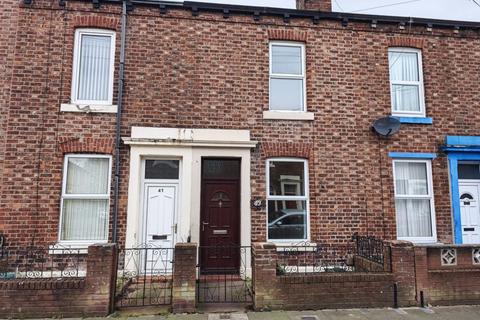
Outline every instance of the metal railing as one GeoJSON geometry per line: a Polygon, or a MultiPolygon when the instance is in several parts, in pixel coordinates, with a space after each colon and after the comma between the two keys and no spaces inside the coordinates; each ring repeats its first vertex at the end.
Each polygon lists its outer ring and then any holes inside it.
{"type": "Polygon", "coordinates": [[[250,263],[251,259],[251,246],[200,246],[198,247],[197,284],[197,299],[198,303],[252,303],[252,283],[250,263]]]}
{"type": "Polygon", "coordinates": [[[277,275],[308,274],[330,272],[351,272],[355,271],[354,263],[355,247],[353,243],[341,244],[312,244],[307,242],[303,242],[292,245],[277,245],[277,275]]]}
{"type": "Polygon", "coordinates": [[[174,248],[157,248],[146,245],[133,248],[119,248],[118,253],[117,278],[115,297],[117,307],[130,307],[143,306],[166,305],[171,304],[172,296],[172,284],[174,257],[174,248]]]}
{"type": "Polygon", "coordinates": [[[357,258],[360,257],[383,266],[385,260],[386,248],[384,241],[370,236],[361,236],[356,233],[352,237],[351,242],[335,244],[324,244],[318,243],[314,244],[306,242],[290,245],[277,245],[277,275],[302,274],[306,274],[332,272],[381,272],[383,267],[375,268],[362,266],[358,264],[357,258]]]}
{"type": "Polygon", "coordinates": [[[356,233],[352,236],[352,240],[355,241],[356,247],[356,253],[357,255],[375,263],[384,264],[385,246],[384,241],[376,238],[372,236],[361,236],[356,233]]]}
{"type": "Polygon", "coordinates": [[[0,280],[29,279],[77,278],[86,276],[86,250],[74,249],[56,246],[51,246],[47,247],[5,248],[0,249],[0,280]]]}

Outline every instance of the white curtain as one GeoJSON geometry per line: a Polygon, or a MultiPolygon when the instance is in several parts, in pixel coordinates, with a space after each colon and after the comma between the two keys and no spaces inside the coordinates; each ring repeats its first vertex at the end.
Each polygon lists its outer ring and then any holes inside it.
{"type": "Polygon", "coordinates": [[[275,74],[302,75],[302,48],[299,46],[284,46],[272,45],[272,72],[275,74]]]}
{"type": "Polygon", "coordinates": [[[91,35],[82,35],[81,40],[78,87],[77,100],[86,100],[103,101],[108,100],[108,93],[110,77],[110,71],[111,37],[107,36],[91,35]]]}
{"type": "Polygon", "coordinates": [[[401,111],[420,111],[419,86],[419,79],[418,56],[416,53],[408,52],[389,52],[390,80],[392,84],[392,93],[394,110],[401,111]],[[411,82],[411,84],[399,83],[397,82],[411,82]]]}
{"type": "Polygon", "coordinates": [[[396,193],[399,195],[428,195],[428,191],[427,172],[426,164],[422,162],[395,162],[395,171],[396,193]]]}
{"type": "Polygon", "coordinates": [[[90,158],[72,157],[68,159],[68,164],[66,188],[66,194],[107,194],[108,190],[109,158],[90,158]]]}
{"type": "Polygon", "coordinates": [[[396,199],[397,223],[397,231],[399,237],[428,237],[432,236],[431,216],[430,207],[430,200],[420,199],[396,199]]]}
{"type": "Polygon", "coordinates": [[[71,157],[68,159],[66,189],[63,201],[62,220],[62,240],[107,240],[109,212],[109,200],[108,180],[110,167],[108,158],[103,158],[71,157]],[[93,199],[88,195],[104,196],[104,199],[93,199]],[[77,197],[75,199],[69,198],[69,196],[77,197]]]}
{"type": "MultiPolygon", "coordinates": [[[[398,237],[427,237],[432,236],[431,214],[430,199],[410,199],[401,197],[396,199],[397,225],[398,237]]],[[[427,168],[425,163],[401,162],[395,162],[395,172],[396,194],[400,196],[428,196],[428,189],[427,168]]]]}
{"type": "Polygon", "coordinates": [[[96,200],[74,199],[64,199],[63,205],[62,240],[106,240],[107,238],[109,213],[108,200],[96,200]]]}

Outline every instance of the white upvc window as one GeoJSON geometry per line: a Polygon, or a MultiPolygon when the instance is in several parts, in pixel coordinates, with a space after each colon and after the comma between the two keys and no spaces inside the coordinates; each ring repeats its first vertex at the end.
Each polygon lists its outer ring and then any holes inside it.
{"type": "Polygon", "coordinates": [[[267,160],[266,165],[267,207],[267,238],[269,241],[280,242],[302,241],[309,240],[309,202],[308,179],[308,168],[307,161],[303,159],[291,158],[273,158],[267,160]]]}
{"type": "Polygon", "coordinates": [[[305,44],[296,42],[272,41],[269,46],[270,56],[270,82],[269,107],[270,111],[306,112],[306,82],[305,71],[306,67],[305,58],[305,44]]]}
{"type": "Polygon", "coordinates": [[[423,80],[422,59],[421,50],[412,48],[401,48],[395,47],[388,50],[390,81],[392,111],[392,115],[396,116],[419,117],[426,117],[425,107],[424,86],[423,80]]]}
{"type": "Polygon", "coordinates": [[[96,29],[77,29],[75,35],[71,97],[71,102],[75,104],[84,105],[112,105],[113,95],[114,62],[115,54],[115,31],[96,29]]]}
{"type": "Polygon", "coordinates": [[[434,202],[432,181],[431,160],[393,160],[396,217],[397,225],[397,238],[400,240],[406,240],[419,243],[424,242],[436,242],[436,232],[434,202]]]}
{"type": "Polygon", "coordinates": [[[70,154],[65,156],[64,165],[61,204],[59,242],[65,244],[88,244],[108,241],[109,210],[111,167],[111,156],[107,155],[83,154],[70,154]]]}

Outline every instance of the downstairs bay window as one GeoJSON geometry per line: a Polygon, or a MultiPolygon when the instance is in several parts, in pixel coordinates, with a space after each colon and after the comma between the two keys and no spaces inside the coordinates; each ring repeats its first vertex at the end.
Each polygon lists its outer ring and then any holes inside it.
{"type": "Polygon", "coordinates": [[[267,203],[268,217],[267,221],[268,229],[267,239],[271,241],[303,241],[308,240],[309,236],[308,195],[308,172],[307,161],[302,159],[269,159],[267,162],[267,203]]]}
{"type": "Polygon", "coordinates": [[[406,240],[414,242],[432,242],[436,241],[435,219],[434,209],[431,164],[431,160],[394,160],[393,164],[394,170],[395,205],[396,209],[397,231],[397,238],[400,240],[406,240]]]}
{"type": "Polygon", "coordinates": [[[97,242],[108,242],[109,209],[110,187],[111,156],[97,155],[71,154],[65,156],[61,205],[61,211],[59,239],[61,243],[68,244],[87,244],[97,242]]]}

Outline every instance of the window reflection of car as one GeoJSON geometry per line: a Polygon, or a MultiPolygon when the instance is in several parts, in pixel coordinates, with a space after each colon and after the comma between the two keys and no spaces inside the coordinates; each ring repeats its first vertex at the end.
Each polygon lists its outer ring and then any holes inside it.
{"type": "Polygon", "coordinates": [[[284,209],[280,211],[281,215],[277,218],[268,224],[269,230],[269,239],[306,239],[306,233],[305,222],[306,212],[293,209],[284,209]]]}

